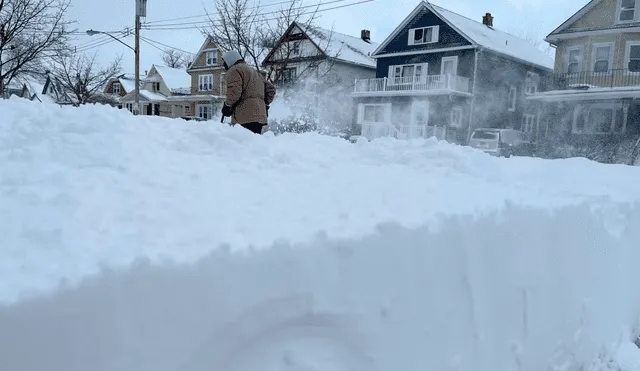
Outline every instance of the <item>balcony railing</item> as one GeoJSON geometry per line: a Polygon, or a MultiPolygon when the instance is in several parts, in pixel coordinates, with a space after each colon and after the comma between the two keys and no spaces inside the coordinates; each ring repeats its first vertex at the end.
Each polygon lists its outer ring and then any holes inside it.
{"type": "Polygon", "coordinates": [[[385,137],[391,137],[399,139],[406,139],[423,138],[427,139],[431,137],[435,137],[439,140],[444,140],[446,136],[446,126],[412,125],[377,124],[364,123],[362,127],[361,135],[370,140],[385,137]]]}
{"type": "Polygon", "coordinates": [[[640,87],[640,72],[631,72],[627,69],[616,69],[605,72],[586,71],[575,73],[567,73],[550,75],[541,79],[540,91],[565,90],[596,88],[638,87],[640,87]]]}
{"type": "Polygon", "coordinates": [[[428,76],[416,77],[388,78],[356,79],[354,89],[354,93],[396,92],[432,91],[437,90],[446,90],[465,93],[470,93],[470,79],[466,77],[451,75],[426,75],[428,76]]]}

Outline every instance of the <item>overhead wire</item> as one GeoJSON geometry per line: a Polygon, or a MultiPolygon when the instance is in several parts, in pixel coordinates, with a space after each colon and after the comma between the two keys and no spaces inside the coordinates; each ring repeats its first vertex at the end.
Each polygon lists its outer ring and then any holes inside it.
{"type": "Polygon", "coordinates": [[[194,55],[195,55],[195,53],[189,52],[176,47],[165,44],[148,38],[143,36],[140,36],[141,39],[153,43],[163,46],[167,48],[173,49],[187,54],[194,55]]]}
{"type": "MultiPolygon", "coordinates": [[[[174,26],[185,26],[185,29],[198,28],[198,26],[211,24],[213,20],[213,22],[220,23],[220,21],[216,21],[215,18],[210,18],[205,20],[196,22],[190,22],[172,23],[156,25],[150,25],[146,23],[141,26],[146,30],[156,30],[165,29],[165,27],[170,27],[173,29],[178,29],[174,26]]],[[[325,5],[344,2],[350,0],[328,0],[330,1],[319,2],[318,4],[301,6],[295,9],[318,8],[325,5]]],[[[255,14],[259,16],[264,16],[277,14],[281,13],[281,9],[276,11],[272,11],[260,13],[255,14]]],[[[319,9],[315,12],[330,10],[338,8],[337,6],[333,8],[319,9]]],[[[310,14],[314,12],[309,12],[307,13],[303,13],[300,15],[306,14],[310,14]]],[[[276,17],[270,20],[278,19],[281,17],[276,17]]],[[[265,21],[261,19],[260,21],[265,21]]]]}

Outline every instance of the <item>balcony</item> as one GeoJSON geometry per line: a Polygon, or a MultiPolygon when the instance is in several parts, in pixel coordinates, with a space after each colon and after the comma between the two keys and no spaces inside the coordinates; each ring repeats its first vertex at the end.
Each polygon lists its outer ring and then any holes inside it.
{"type": "Polygon", "coordinates": [[[450,94],[470,95],[470,78],[453,75],[427,75],[429,76],[416,77],[388,78],[356,79],[354,89],[352,95],[363,96],[398,95],[427,95],[450,94]]]}
{"type": "Polygon", "coordinates": [[[446,126],[411,125],[379,124],[368,124],[361,124],[361,135],[369,140],[386,137],[391,137],[399,139],[408,139],[423,138],[427,139],[431,137],[435,137],[439,140],[444,140],[446,136],[446,126]]]}
{"type": "Polygon", "coordinates": [[[540,91],[575,90],[587,90],[595,88],[601,90],[604,88],[608,89],[619,88],[632,88],[636,87],[640,90],[640,72],[632,72],[627,69],[616,69],[603,72],[586,71],[575,73],[554,74],[541,79],[540,91]]]}

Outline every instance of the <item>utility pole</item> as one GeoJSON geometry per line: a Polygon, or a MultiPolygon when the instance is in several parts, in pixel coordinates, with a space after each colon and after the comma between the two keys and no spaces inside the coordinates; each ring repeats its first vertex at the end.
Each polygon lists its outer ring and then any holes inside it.
{"type": "Polygon", "coordinates": [[[2,69],[3,65],[2,58],[2,51],[4,47],[5,41],[5,26],[4,24],[0,24],[0,99],[5,98],[4,79],[2,75],[2,69]]]}
{"type": "Polygon", "coordinates": [[[142,112],[142,108],[140,102],[140,60],[139,62],[140,54],[140,30],[141,26],[140,19],[142,17],[146,17],[146,8],[147,0],[136,0],[135,30],[135,98],[134,115],[141,114],[142,112]]]}

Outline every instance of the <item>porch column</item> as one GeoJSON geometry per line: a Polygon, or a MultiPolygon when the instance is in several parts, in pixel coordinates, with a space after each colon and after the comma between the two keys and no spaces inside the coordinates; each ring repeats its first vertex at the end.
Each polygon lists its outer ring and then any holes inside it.
{"type": "Polygon", "coordinates": [[[175,104],[171,103],[171,118],[175,118],[176,117],[175,112],[175,104]]]}

